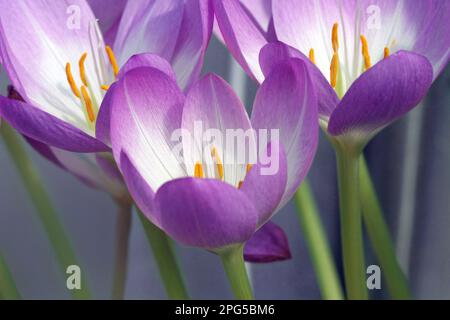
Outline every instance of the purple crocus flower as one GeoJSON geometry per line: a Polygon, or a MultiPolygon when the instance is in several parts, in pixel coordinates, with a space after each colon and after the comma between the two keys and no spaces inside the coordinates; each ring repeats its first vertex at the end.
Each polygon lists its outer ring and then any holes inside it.
{"type": "Polygon", "coordinates": [[[211,32],[212,10],[207,0],[184,1],[180,0],[164,1],[120,1],[113,4],[105,0],[41,1],[22,0],[18,1],[0,1],[0,54],[2,63],[20,100],[13,100],[0,97],[0,114],[27,138],[33,140],[32,145],[42,154],[89,184],[106,190],[116,197],[121,195],[126,191],[113,161],[107,141],[100,140],[95,126],[108,114],[102,111],[103,99],[110,85],[124,72],[136,66],[147,65],[169,70],[173,64],[174,74],[181,87],[186,88],[198,77],[211,32]],[[97,17],[110,42],[112,47],[107,46],[97,23],[97,17]],[[89,3],[98,15],[94,16],[89,3]]]}
{"type": "MultiPolygon", "coordinates": [[[[110,128],[113,153],[130,192],[139,207],[152,222],[182,244],[215,250],[231,245],[243,243],[250,239],[260,227],[272,228],[271,224],[265,224],[277,210],[289,200],[307,173],[312,163],[318,142],[317,100],[306,66],[301,60],[293,58],[277,65],[270,73],[258,91],[250,122],[244,107],[229,85],[216,75],[209,74],[196,82],[185,95],[171,76],[157,69],[145,67],[132,70],[119,80],[110,94],[111,110],[110,128]],[[270,174],[263,174],[264,163],[260,161],[251,166],[238,161],[238,150],[213,140],[195,139],[194,148],[183,137],[181,147],[178,139],[173,134],[179,130],[194,136],[197,123],[201,123],[205,129],[214,129],[223,134],[229,130],[239,130],[243,132],[259,132],[263,129],[279,129],[279,147],[275,147],[274,137],[265,141],[251,134],[248,141],[256,141],[278,162],[278,169],[270,174]]],[[[262,241],[260,248],[273,239],[262,236],[250,242],[251,247],[262,241]]],[[[253,250],[251,259],[259,261],[258,250],[253,250]]],[[[272,237],[278,237],[277,233],[272,233],[272,237]]]]}
{"type": "Polygon", "coordinates": [[[273,29],[279,42],[270,43],[270,30],[262,30],[250,12],[236,0],[214,1],[215,15],[225,42],[236,59],[253,78],[261,82],[274,65],[288,57],[297,57],[307,62],[315,87],[318,92],[320,121],[323,128],[332,136],[341,136],[362,146],[380,130],[415,107],[426,93],[432,82],[448,63],[450,52],[450,2],[437,0],[399,1],[392,0],[332,1],[272,0],[271,9],[273,29]]]}

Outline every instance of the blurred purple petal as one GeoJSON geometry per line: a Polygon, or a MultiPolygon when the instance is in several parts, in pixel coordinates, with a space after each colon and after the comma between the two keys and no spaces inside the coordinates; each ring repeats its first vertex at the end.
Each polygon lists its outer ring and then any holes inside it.
{"type": "Polygon", "coordinates": [[[117,34],[114,46],[114,49],[117,54],[119,65],[122,65],[134,54],[147,52],[156,54],[169,61],[171,60],[177,43],[177,35],[179,34],[183,15],[184,5],[183,1],[175,0],[167,0],[163,1],[153,0],[135,0],[127,2],[117,34]]]}
{"type": "Polygon", "coordinates": [[[246,10],[238,0],[213,0],[216,18],[222,35],[227,46],[231,53],[247,73],[259,82],[263,82],[264,76],[260,68],[258,58],[260,50],[267,42],[266,36],[246,10]]]}
{"type": "Polygon", "coordinates": [[[108,45],[112,46],[116,35],[117,29],[121,19],[123,11],[128,0],[87,0],[94,13],[96,18],[98,19],[99,25],[105,37],[105,41],[108,45]]]}
{"type": "Polygon", "coordinates": [[[269,221],[260,228],[246,243],[244,250],[244,258],[246,262],[261,263],[266,263],[291,259],[291,254],[288,240],[283,230],[279,226],[274,223],[269,221]]]}
{"type": "Polygon", "coordinates": [[[210,0],[191,0],[185,2],[183,18],[174,53],[171,60],[170,60],[177,76],[178,83],[184,91],[199,77],[203,64],[205,54],[210,40],[214,15],[210,0]]]}

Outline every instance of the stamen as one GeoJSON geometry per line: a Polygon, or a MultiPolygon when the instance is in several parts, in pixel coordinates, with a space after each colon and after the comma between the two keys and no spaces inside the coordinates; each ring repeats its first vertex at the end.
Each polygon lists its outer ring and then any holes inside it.
{"type": "Polygon", "coordinates": [[[76,84],[73,78],[73,76],[71,72],[71,68],[70,63],[67,63],[65,68],[66,74],[67,79],[73,93],[76,97],[80,98],[81,96],[76,84]]]}
{"type": "Polygon", "coordinates": [[[365,36],[361,35],[360,37],[362,46],[362,54],[364,58],[365,71],[371,67],[371,62],[370,55],[368,47],[367,38],[366,40],[365,36]]]}
{"type": "Polygon", "coordinates": [[[243,183],[243,181],[239,181],[238,186],[237,188],[240,189],[242,187],[243,183]]]}
{"type": "Polygon", "coordinates": [[[199,178],[203,178],[203,168],[201,163],[200,162],[196,162],[194,169],[194,177],[199,178]]]}
{"type": "Polygon", "coordinates": [[[105,90],[103,91],[108,91],[110,87],[109,85],[101,85],[101,89],[105,90]]]}
{"type": "Polygon", "coordinates": [[[117,76],[119,72],[119,68],[114,54],[110,46],[106,46],[106,51],[111,64],[113,68],[115,78],[117,76]]]}
{"type": "Polygon", "coordinates": [[[222,163],[219,155],[216,148],[214,146],[211,151],[211,156],[213,157],[216,164],[217,169],[220,179],[223,179],[224,175],[223,163],[222,163]]]}
{"type": "Polygon", "coordinates": [[[335,53],[337,52],[339,48],[338,31],[338,23],[334,23],[332,30],[332,44],[333,50],[335,53]]]}
{"type": "Polygon", "coordinates": [[[390,51],[388,47],[385,47],[384,50],[384,59],[385,59],[390,55],[390,51]]]}
{"type": "Polygon", "coordinates": [[[338,53],[334,53],[333,56],[330,67],[330,83],[333,88],[335,88],[337,84],[338,73],[339,69],[339,60],[338,53]]]}
{"type": "Polygon", "coordinates": [[[90,121],[93,122],[95,121],[95,116],[93,107],[92,102],[86,87],[85,86],[81,86],[81,90],[83,97],[84,102],[86,107],[87,114],[90,121]]]}
{"type": "Polygon", "coordinates": [[[250,173],[249,172],[253,166],[252,164],[247,164],[246,167],[246,173],[250,173]]]}
{"type": "Polygon", "coordinates": [[[87,55],[86,51],[81,57],[79,61],[79,63],[80,77],[83,83],[87,88],[88,86],[88,84],[85,71],[85,65],[84,67],[85,60],[87,56],[87,55]]]}
{"type": "Polygon", "coordinates": [[[313,64],[316,64],[315,59],[314,49],[312,47],[309,52],[309,58],[313,64]]]}

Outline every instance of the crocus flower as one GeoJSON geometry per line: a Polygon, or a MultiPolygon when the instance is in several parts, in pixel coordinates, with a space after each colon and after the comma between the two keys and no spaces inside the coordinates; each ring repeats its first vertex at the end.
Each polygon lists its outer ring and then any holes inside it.
{"type": "Polygon", "coordinates": [[[90,184],[114,193],[117,189],[109,179],[117,180],[117,175],[107,142],[100,139],[96,127],[107,115],[107,110],[101,112],[103,99],[110,85],[124,72],[138,65],[148,65],[168,69],[173,65],[175,76],[184,89],[198,76],[211,32],[212,11],[207,0],[189,1],[176,0],[170,1],[123,1],[114,5],[104,0],[89,1],[95,10],[100,13],[101,24],[114,40],[112,48],[106,45],[96,19],[87,1],[80,0],[68,1],[2,1],[0,3],[0,54],[2,63],[16,92],[22,101],[0,98],[0,114],[26,137],[35,141],[32,145],[45,155],[90,184]],[[75,154],[67,151],[96,154],[75,154]],[[125,6],[123,14],[118,13],[125,6]],[[94,171],[104,171],[95,175],[94,171]]]}
{"type": "Polygon", "coordinates": [[[261,86],[255,99],[251,121],[248,117],[244,107],[228,84],[216,75],[209,74],[196,82],[185,95],[172,77],[157,69],[145,67],[132,70],[117,82],[111,94],[111,109],[110,130],[113,153],[130,192],[139,207],[152,222],[182,244],[214,250],[245,242],[272,217],[274,213],[290,199],[310,168],[316,150],[318,135],[317,112],[317,100],[305,65],[300,59],[290,59],[274,68],[261,86]],[[214,129],[223,134],[229,130],[240,130],[244,132],[259,132],[263,129],[279,129],[279,145],[273,136],[264,142],[257,134],[248,136],[249,141],[257,141],[272,157],[278,164],[277,170],[270,174],[263,174],[266,165],[261,160],[254,164],[237,161],[240,155],[236,149],[212,140],[196,139],[194,144],[186,143],[183,137],[182,144],[172,135],[180,128],[191,136],[196,136],[196,123],[201,123],[205,129],[214,129]]]}
{"type": "Polygon", "coordinates": [[[380,0],[356,1],[332,1],[272,0],[272,18],[274,31],[279,42],[270,43],[267,35],[259,28],[251,14],[236,0],[214,1],[216,17],[225,42],[232,53],[247,72],[260,83],[275,64],[286,58],[294,56],[307,61],[314,85],[318,93],[321,126],[331,135],[363,145],[380,130],[415,107],[425,94],[433,81],[448,63],[450,51],[450,5],[448,1],[430,0],[408,1],[380,0]]]}

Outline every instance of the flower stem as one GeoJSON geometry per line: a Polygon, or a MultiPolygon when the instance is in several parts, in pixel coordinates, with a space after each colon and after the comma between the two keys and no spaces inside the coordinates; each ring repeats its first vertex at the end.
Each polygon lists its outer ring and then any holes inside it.
{"type": "Polygon", "coordinates": [[[132,204],[130,201],[124,200],[126,201],[117,201],[119,209],[117,214],[116,231],[116,243],[114,281],[113,286],[112,299],[117,300],[122,300],[124,297],[125,287],[127,275],[128,249],[132,215],[131,216],[132,204]]]}
{"type": "Polygon", "coordinates": [[[231,287],[236,299],[241,300],[253,300],[253,295],[252,290],[245,266],[243,255],[243,245],[231,247],[219,252],[224,268],[230,283],[231,287]]]}
{"type": "MultiPolygon", "coordinates": [[[[25,187],[32,201],[51,244],[52,245],[62,271],[65,275],[67,266],[76,265],[80,266],[77,260],[71,244],[61,222],[60,222],[42,182],[41,178],[33,164],[28,157],[22,142],[19,136],[10,125],[2,120],[1,130],[5,144],[16,167],[23,181],[25,187]]],[[[71,293],[74,299],[89,299],[90,295],[84,278],[82,276],[81,289],[72,290],[71,293]]]]}
{"type": "Polygon", "coordinates": [[[361,155],[360,164],[360,192],[362,207],[363,219],[365,223],[369,238],[377,258],[381,265],[382,273],[386,281],[388,291],[393,299],[410,299],[412,298],[407,279],[398,262],[392,240],[377,196],[370,175],[365,158],[361,155]]]}
{"type": "Polygon", "coordinates": [[[170,240],[165,233],[153,224],[139,211],[138,215],[142,223],[149,243],[151,247],[157,264],[159,269],[160,275],[166,290],[168,297],[175,300],[187,300],[189,297],[185,288],[184,283],[170,240]]]}
{"type": "Polygon", "coordinates": [[[14,282],[12,275],[2,255],[0,255],[0,299],[11,300],[17,300],[21,299],[21,297],[14,282]]]}
{"type": "Polygon", "coordinates": [[[366,284],[366,280],[362,230],[362,223],[360,202],[358,186],[359,180],[358,174],[359,162],[358,163],[360,153],[350,148],[342,146],[337,146],[336,150],[338,174],[340,205],[341,238],[343,254],[344,272],[347,295],[348,299],[368,299],[368,294],[366,284]]]}
{"type": "Polygon", "coordinates": [[[340,300],[344,299],[341,285],[326,234],[320,218],[319,212],[308,181],[305,180],[296,193],[295,200],[298,215],[302,229],[302,233],[305,238],[315,271],[322,297],[327,300],[340,300]]]}

